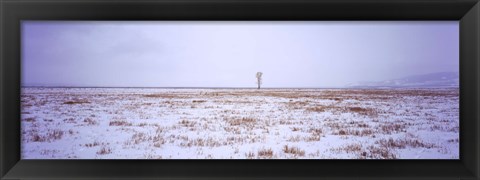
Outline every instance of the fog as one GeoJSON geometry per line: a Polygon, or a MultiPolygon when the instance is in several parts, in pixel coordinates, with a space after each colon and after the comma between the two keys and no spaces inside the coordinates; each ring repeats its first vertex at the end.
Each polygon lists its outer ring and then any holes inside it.
{"type": "Polygon", "coordinates": [[[459,21],[311,21],[307,22],[229,21],[146,21],[137,22],[120,21],[22,21],[22,86],[84,86],[109,87],[256,87],[256,72],[263,71],[263,87],[342,87],[351,83],[363,81],[377,81],[421,74],[440,72],[457,72],[459,68],[459,21]]]}

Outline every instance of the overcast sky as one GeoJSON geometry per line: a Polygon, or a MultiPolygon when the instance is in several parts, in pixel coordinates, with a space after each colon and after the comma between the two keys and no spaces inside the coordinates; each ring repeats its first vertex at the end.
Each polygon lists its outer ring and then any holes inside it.
{"type": "Polygon", "coordinates": [[[256,87],[255,73],[259,71],[263,72],[263,87],[339,87],[362,81],[380,81],[414,75],[441,72],[459,72],[459,21],[349,21],[271,22],[262,21],[252,22],[218,22],[184,21],[180,22],[152,21],[139,22],[79,21],[22,21],[22,86],[82,86],[123,87],[256,87]]]}

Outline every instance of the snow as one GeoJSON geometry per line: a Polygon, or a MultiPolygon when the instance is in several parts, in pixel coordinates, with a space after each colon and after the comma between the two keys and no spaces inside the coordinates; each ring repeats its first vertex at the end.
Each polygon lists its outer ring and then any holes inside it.
{"type": "Polygon", "coordinates": [[[444,88],[352,89],[198,89],[146,88],[22,88],[21,101],[22,159],[244,159],[255,158],[290,159],[294,158],[309,159],[459,159],[459,88],[444,88]]]}

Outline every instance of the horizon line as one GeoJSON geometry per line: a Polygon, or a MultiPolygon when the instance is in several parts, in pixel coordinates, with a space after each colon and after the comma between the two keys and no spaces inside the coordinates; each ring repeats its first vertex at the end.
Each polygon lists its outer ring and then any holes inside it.
{"type": "MultiPolygon", "coordinates": [[[[157,88],[162,89],[160,88],[167,89],[258,89],[257,87],[169,87],[147,86],[129,86],[131,87],[125,86],[39,86],[33,85],[31,86],[21,86],[21,88],[151,88],[149,89],[157,88]]],[[[452,86],[448,85],[440,86],[431,86],[425,85],[427,86],[348,86],[314,87],[261,87],[260,89],[356,89],[377,88],[460,88],[460,86],[452,86]]]]}

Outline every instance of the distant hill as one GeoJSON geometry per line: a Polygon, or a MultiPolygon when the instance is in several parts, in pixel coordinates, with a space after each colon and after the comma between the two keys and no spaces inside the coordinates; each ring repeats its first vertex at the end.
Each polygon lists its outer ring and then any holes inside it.
{"type": "Polygon", "coordinates": [[[437,72],[439,73],[434,73],[419,75],[408,76],[403,78],[372,82],[361,82],[347,85],[350,87],[459,87],[459,72],[437,72]]]}

